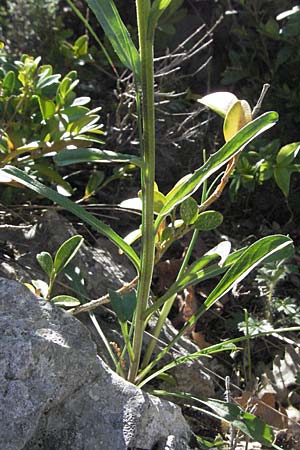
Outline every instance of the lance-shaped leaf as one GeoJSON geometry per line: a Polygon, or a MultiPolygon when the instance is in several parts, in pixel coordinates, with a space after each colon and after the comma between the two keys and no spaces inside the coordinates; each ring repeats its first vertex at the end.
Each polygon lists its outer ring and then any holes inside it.
{"type": "Polygon", "coordinates": [[[131,38],[129,33],[120,16],[113,0],[86,0],[89,6],[94,13],[102,27],[106,35],[118,56],[120,60],[127,68],[131,69],[136,77],[139,77],[140,69],[140,60],[138,52],[131,38]]]}
{"type": "Polygon", "coordinates": [[[124,252],[131,261],[137,270],[139,272],[140,261],[137,255],[131,247],[123,241],[121,237],[107,225],[95,217],[80,206],[49,188],[17,168],[12,166],[6,166],[0,170],[0,176],[2,172],[9,175],[11,179],[15,180],[42,196],[47,198],[63,207],[65,209],[81,219],[109,239],[124,252]]]}
{"type": "Polygon", "coordinates": [[[67,166],[72,164],[76,164],[86,162],[113,163],[132,163],[136,165],[141,165],[141,160],[137,157],[132,155],[124,154],[106,150],[101,150],[93,148],[76,148],[78,149],[63,150],[58,153],[54,158],[55,163],[60,166],[67,166]]]}
{"type": "Polygon", "coordinates": [[[165,294],[156,300],[154,304],[146,310],[146,317],[150,316],[154,311],[158,309],[170,298],[178,292],[183,290],[183,289],[196,283],[210,279],[224,273],[228,268],[234,264],[241,255],[244,249],[239,250],[229,255],[231,245],[229,241],[223,241],[204,255],[198,260],[189,266],[183,275],[171,285],[165,294]],[[220,257],[220,261],[216,264],[209,265],[210,263],[220,257]]]}
{"type": "Polygon", "coordinates": [[[273,260],[281,260],[292,256],[294,249],[293,242],[289,237],[282,235],[274,235],[272,236],[264,237],[247,248],[238,259],[225,274],[220,281],[207,298],[196,314],[189,320],[190,324],[195,323],[205,310],[209,309],[211,306],[228,292],[237,284],[241,281],[254,269],[261,263],[271,259],[273,260]]]}
{"type": "Polygon", "coordinates": [[[189,177],[185,183],[180,184],[178,189],[174,190],[173,195],[167,195],[167,201],[161,210],[156,222],[156,226],[158,226],[164,216],[168,214],[174,207],[182,202],[186,198],[193,194],[203,183],[208,178],[223,166],[257,136],[274,125],[278,119],[278,114],[275,112],[269,112],[262,115],[245,126],[218,151],[212,155],[202,167],[198,169],[189,177]]]}

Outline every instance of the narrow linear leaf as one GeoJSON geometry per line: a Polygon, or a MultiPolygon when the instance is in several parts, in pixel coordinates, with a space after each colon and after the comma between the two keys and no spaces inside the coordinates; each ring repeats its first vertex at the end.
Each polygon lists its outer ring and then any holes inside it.
{"type": "Polygon", "coordinates": [[[54,158],[55,163],[60,166],[67,166],[72,164],[76,164],[86,162],[113,163],[132,163],[138,166],[140,166],[142,163],[141,159],[135,156],[126,154],[116,153],[112,151],[95,149],[95,148],[79,148],[72,150],[63,150],[58,153],[54,158]]]}
{"type": "Polygon", "coordinates": [[[184,199],[193,194],[201,185],[207,179],[224,165],[235,155],[240,151],[257,136],[271,127],[275,124],[278,118],[278,114],[275,112],[268,112],[249,123],[244,127],[217,152],[212,155],[202,167],[196,170],[186,182],[180,185],[179,189],[175,190],[172,196],[167,195],[167,200],[158,217],[155,225],[158,226],[162,219],[166,215],[177,205],[184,201],[184,199]]]}
{"type": "Polygon", "coordinates": [[[171,297],[178,292],[183,290],[183,289],[196,283],[202,282],[222,274],[237,261],[245,249],[238,250],[225,258],[226,252],[230,250],[230,249],[220,243],[221,248],[218,246],[210,251],[201,258],[193,263],[179,279],[174,283],[170,287],[164,295],[156,300],[153,306],[149,307],[146,313],[146,317],[149,317],[154,311],[158,309],[171,297]],[[210,265],[209,264],[217,258],[221,258],[219,263],[210,265]]]}
{"type": "Polygon", "coordinates": [[[137,255],[131,247],[123,241],[123,239],[114,231],[108,226],[88,212],[83,208],[34,179],[19,169],[13,166],[5,166],[0,172],[7,174],[14,180],[18,182],[41,195],[58,204],[76,216],[82,219],[86,223],[105,236],[109,239],[124,252],[133,264],[138,272],[139,271],[140,261],[137,255]]]}
{"type": "Polygon", "coordinates": [[[56,253],[54,260],[53,266],[57,274],[63,270],[70,262],[74,257],[83,243],[85,241],[81,235],[75,235],[70,238],[63,243],[59,248],[56,253]]]}
{"type": "Polygon", "coordinates": [[[213,355],[224,351],[228,351],[232,352],[237,350],[237,346],[233,344],[220,343],[220,344],[206,348],[190,354],[180,357],[176,358],[172,361],[151,374],[151,375],[139,383],[138,387],[141,388],[150,381],[155,378],[177,366],[184,363],[195,360],[200,358],[200,357],[213,355]]]}
{"type": "Polygon", "coordinates": [[[203,311],[208,309],[218,300],[233,288],[238,283],[243,279],[255,268],[264,261],[271,257],[281,259],[290,257],[293,253],[293,242],[289,237],[282,235],[274,235],[272,236],[264,237],[247,248],[236,262],[230,268],[210,294],[205,301],[203,305],[191,321],[193,323],[199,318],[203,311]]]}
{"type": "Polygon", "coordinates": [[[139,78],[140,70],[140,60],[138,52],[131,38],[129,33],[120,16],[113,0],[86,0],[89,6],[94,13],[98,21],[101,25],[104,31],[120,60],[126,67],[132,70],[135,76],[139,78]]]}
{"type": "Polygon", "coordinates": [[[230,423],[235,427],[240,430],[246,435],[268,447],[273,447],[274,435],[272,428],[254,415],[245,411],[239,406],[233,403],[223,401],[194,395],[181,392],[173,392],[159,391],[155,390],[155,395],[173,395],[177,397],[182,398],[191,403],[197,402],[209,408],[213,412],[210,412],[202,408],[196,408],[203,412],[212,416],[220,420],[224,420],[230,423]]]}

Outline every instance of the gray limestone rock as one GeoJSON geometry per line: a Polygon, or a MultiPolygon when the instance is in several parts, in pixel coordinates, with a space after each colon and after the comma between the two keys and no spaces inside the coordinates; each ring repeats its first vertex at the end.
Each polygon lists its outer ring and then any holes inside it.
{"type": "Polygon", "coordinates": [[[171,403],[145,393],[112,372],[96,354],[96,348],[86,328],[76,319],[57,307],[37,298],[26,288],[17,282],[0,278],[0,450],[148,450],[188,450],[195,447],[191,443],[192,434],[178,407],[171,403]]]}

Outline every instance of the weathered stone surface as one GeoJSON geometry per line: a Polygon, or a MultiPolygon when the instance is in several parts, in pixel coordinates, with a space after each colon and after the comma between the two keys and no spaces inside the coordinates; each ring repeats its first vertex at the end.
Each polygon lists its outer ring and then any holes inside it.
{"type": "Polygon", "coordinates": [[[70,316],[62,310],[36,298],[23,286],[13,281],[0,278],[0,450],[121,450],[129,449],[186,450],[191,449],[190,439],[191,433],[178,407],[173,404],[144,393],[112,372],[96,354],[95,345],[91,339],[87,330],[78,320],[70,316]]]}

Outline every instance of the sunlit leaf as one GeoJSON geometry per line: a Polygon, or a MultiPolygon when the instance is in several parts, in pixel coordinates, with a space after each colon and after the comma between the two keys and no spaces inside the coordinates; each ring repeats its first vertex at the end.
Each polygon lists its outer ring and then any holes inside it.
{"type": "Polygon", "coordinates": [[[234,103],[238,101],[238,98],[233,94],[229,92],[218,92],[209,94],[196,101],[208,107],[215,112],[223,117],[225,117],[227,113],[234,103]]]}
{"type": "Polygon", "coordinates": [[[138,52],[134,44],[126,27],[121,19],[117,9],[113,0],[86,0],[89,6],[94,13],[102,27],[106,35],[121,61],[127,68],[131,69],[136,76],[139,77],[140,71],[140,60],[138,52]]]}
{"type": "Polygon", "coordinates": [[[276,158],[276,162],[278,166],[285,167],[292,163],[293,161],[299,153],[300,148],[300,144],[299,142],[295,142],[284,146],[280,149],[278,153],[276,158]]]}
{"type": "Polygon", "coordinates": [[[47,252],[42,252],[38,254],[37,253],[36,258],[37,260],[44,272],[50,277],[53,270],[53,260],[51,254],[47,252]]]}
{"type": "Polygon", "coordinates": [[[78,251],[84,240],[81,235],[75,235],[70,238],[63,243],[59,248],[56,253],[53,266],[56,273],[61,272],[70,262],[74,257],[78,251]]]}
{"type": "Polygon", "coordinates": [[[247,102],[243,100],[242,101],[238,100],[240,101],[235,102],[226,114],[223,126],[223,130],[224,136],[226,143],[230,139],[243,127],[252,120],[251,108],[247,102]]]}
{"type": "Polygon", "coordinates": [[[216,228],[223,223],[223,216],[220,212],[212,210],[208,210],[210,211],[205,211],[199,214],[196,221],[193,224],[195,228],[203,231],[207,231],[212,230],[216,228]]]}
{"type": "Polygon", "coordinates": [[[42,116],[44,120],[46,120],[52,117],[55,113],[55,103],[51,100],[45,99],[39,96],[38,95],[38,100],[42,116]]]}
{"type": "Polygon", "coordinates": [[[50,301],[56,305],[58,306],[67,307],[75,307],[80,305],[80,300],[72,296],[66,295],[60,295],[53,297],[50,301]]]}
{"type": "Polygon", "coordinates": [[[179,185],[175,188],[176,184],[167,196],[167,200],[158,217],[156,225],[177,205],[181,203],[186,198],[193,194],[200,186],[207,179],[229,161],[235,155],[240,151],[257,136],[271,127],[275,124],[278,118],[278,114],[275,112],[269,112],[262,115],[245,126],[217,152],[210,156],[206,163],[192,174],[189,174],[185,181],[181,180],[179,185]]]}
{"type": "Polygon", "coordinates": [[[198,205],[196,201],[191,197],[190,197],[181,203],[180,208],[180,215],[185,224],[188,225],[194,223],[197,217],[198,211],[198,205]]]}
{"type": "Polygon", "coordinates": [[[256,267],[271,256],[276,258],[277,255],[280,255],[280,259],[292,256],[293,252],[293,242],[289,237],[282,235],[274,235],[272,236],[264,237],[248,247],[235,263],[225,274],[220,281],[207,298],[204,303],[204,309],[210,308],[213,304],[230,290],[238,283],[242,280],[256,267]]]}
{"type": "Polygon", "coordinates": [[[131,155],[116,153],[112,151],[96,149],[94,148],[79,148],[72,150],[74,149],[63,150],[58,153],[54,158],[55,163],[60,166],[67,166],[72,164],[76,164],[86,162],[113,163],[132,163],[136,165],[140,165],[141,161],[138,157],[131,155]]]}
{"type": "Polygon", "coordinates": [[[152,3],[150,12],[148,20],[148,38],[151,40],[153,37],[155,29],[157,25],[159,19],[163,13],[173,0],[154,0],[154,2],[152,3]]]}

